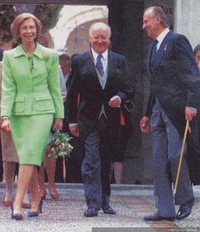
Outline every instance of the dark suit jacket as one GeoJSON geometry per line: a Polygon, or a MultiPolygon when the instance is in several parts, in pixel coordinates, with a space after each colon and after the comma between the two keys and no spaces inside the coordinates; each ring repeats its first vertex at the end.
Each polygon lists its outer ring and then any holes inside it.
{"type": "MultiPolygon", "coordinates": [[[[147,65],[147,70],[150,80],[151,92],[152,98],[157,97],[162,107],[169,118],[180,133],[182,135],[183,135],[185,123],[185,113],[184,115],[185,106],[193,107],[199,109],[200,104],[199,97],[200,80],[199,73],[194,57],[192,49],[190,44],[186,37],[182,35],[174,33],[170,31],[166,36],[163,41],[157,53],[156,58],[154,62],[154,68],[155,69],[151,70],[150,63],[150,56],[152,48],[152,44],[150,45],[148,50],[147,65]]],[[[153,100],[149,107],[149,112],[151,111],[153,100]]]]}
{"type": "MultiPolygon", "coordinates": [[[[200,92],[200,78],[198,69],[196,64],[191,46],[188,40],[185,36],[178,34],[174,33],[170,31],[166,36],[163,41],[157,53],[156,58],[154,62],[154,66],[152,71],[150,64],[150,57],[152,49],[152,45],[151,43],[148,50],[147,63],[147,70],[150,80],[151,94],[146,115],[150,117],[152,108],[154,103],[155,97],[158,99],[161,105],[168,117],[179,132],[181,136],[183,136],[185,127],[185,106],[193,107],[199,110],[200,98],[199,94],[200,92]]],[[[195,119],[189,124],[192,129],[192,133],[193,134],[189,135],[190,139],[189,144],[198,152],[200,151],[198,142],[196,124],[195,119]]]]}
{"type": "Polygon", "coordinates": [[[80,55],[73,58],[72,63],[72,70],[70,80],[70,84],[68,92],[66,103],[66,111],[67,119],[69,123],[78,123],[79,128],[80,132],[80,137],[83,141],[93,127],[96,122],[98,118],[103,104],[105,108],[106,115],[112,132],[115,131],[116,133],[111,134],[118,134],[120,126],[120,108],[113,108],[108,105],[109,100],[115,95],[117,95],[122,99],[122,104],[128,98],[133,99],[133,90],[129,84],[128,85],[129,73],[125,57],[111,51],[108,51],[108,76],[106,84],[104,90],[102,88],[97,75],[93,60],[89,52],[80,55]],[[77,106],[77,97],[80,92],[80,103],[78,108],[77,106]]]}

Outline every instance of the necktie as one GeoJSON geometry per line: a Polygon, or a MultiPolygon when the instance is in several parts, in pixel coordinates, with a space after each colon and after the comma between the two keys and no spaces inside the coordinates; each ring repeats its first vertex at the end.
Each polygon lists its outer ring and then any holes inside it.
{"type": "Polygon", "coordinates": [[[102,55],[103,54],[99,54],[97,57],[96,67],[100,75],[104,74],[103,73],[103,66],[101,61],[102,55]]]}
{"type": "Polygon", "coordinates": [[[154,66],[157,49],[157,46],[158,40],[156,39],[153,44],[151,56],[151,66],[153,67],[154,66]]]}

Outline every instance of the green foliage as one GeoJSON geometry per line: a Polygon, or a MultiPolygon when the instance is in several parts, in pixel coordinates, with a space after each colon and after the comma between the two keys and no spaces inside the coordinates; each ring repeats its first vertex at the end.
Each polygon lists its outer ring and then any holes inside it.
{"type": "MultiPolygon", "coordinates": [[[[59,14],[61,10],[63,7],[63,5],[48,4],[50,5],[36,5],[36,7],[33,13],[41,22],[42,23],[43,33],[47,32],[48,31],[55,26],[59,19],[59,14]]],[[[6,43],[12,40],[12,36],[10,32],[10,26],[14,19],[21,12],[15,12],[13,5],[0,4],[0,39],[2,44],[2,42],[6,43]]]]}
{"type": "Polygon", "coordinates": [[[0,40],[4,42],[10,42],[8,41],[12,40],[12,36],[10,32],[10,26],[17,14],[14,10],[12,5],[0,5],[0,40]]]}
{"type": "Polygon", "coordinates": [[[49,30],[54,27],[57,23],[59,19],[59,14],[61,10],[63,7],[63,5],[56,5],[50,4],[52,5],[46,6],[37,5],[35,11],[32,13],[41,21],[43,29],[43,33],[47,32],[49,30]]]}

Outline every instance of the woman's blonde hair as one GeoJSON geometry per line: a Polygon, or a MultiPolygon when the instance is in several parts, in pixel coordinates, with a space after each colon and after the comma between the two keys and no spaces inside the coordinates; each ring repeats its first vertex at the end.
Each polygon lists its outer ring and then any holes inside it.
{"type": "Polygon", "coordinates": [[[21,43],[21,39],[19,37],[20,32],[19,31],[21,24],[25,21],[29,19],[32,19],[34,22],[36,26],[37,33],[37,37],[41,35],[42,29],[42,25],[40,20],[33,15],[29,13],[21,13],[23,14],[19,14],[14,20],[10,27],[11,31],[11,33],[14,39],[18,41],[20,43],[21,43]]]}

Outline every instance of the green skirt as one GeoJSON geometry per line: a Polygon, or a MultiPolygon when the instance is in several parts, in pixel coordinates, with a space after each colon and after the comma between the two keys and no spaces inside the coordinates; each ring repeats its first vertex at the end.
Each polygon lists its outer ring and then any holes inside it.
{"type": "Polygon", "coordinates": [[[53,114],[47,114],[43,115],[20,116],[12,116],[11,119],[11,127],[13,139],[17,152],[19,160],[19,164],[29,164],[33,165],[42,166],[41,165],[43,161],[48,138],[52,126],[53,120],[53,114]]]}

